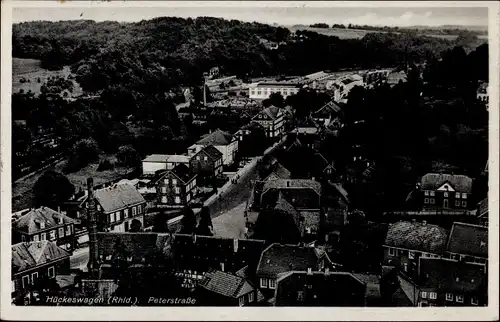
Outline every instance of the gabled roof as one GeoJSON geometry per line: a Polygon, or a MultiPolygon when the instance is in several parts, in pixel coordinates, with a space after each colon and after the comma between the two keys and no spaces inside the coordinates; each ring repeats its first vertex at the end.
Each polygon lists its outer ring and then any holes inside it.
{"type": "Polygon", "coordinates": [[[280,211],[288,215],[292,216],[293,219],[298,228],[299,227],[300,213],[285,199],[281,193],[280,193],[278,197],[278,199],[274,208],[275,211],[280,211]]]}
{"type": "Polygon", "coordinates": [[[488,228],[483,226],[468,224],[467,223],[455,222],[452,227],[447,244],[447,251],[460,254],[488,258],[488,228]]]}
{"type": "Polygon", "coordinates": [[[263,192],[270,189],[276,189],[280,190],[285,189],[295,189],[300,188],[307,189],[311,189],[319,195],[321,194],[321,184],[315,180],[303,179],[279,179],[275,180],[266,181],[263,187],[263,192]]]}
{"type": "Polygon", "coordinates": [[[341,110],[340,106],[334,101],[332,100],[319,109],[312,113],[313,118],[314,117],[322,117],[320,118],[329,117],[335,113],[339,113],[341,110]]]}
{"type": "Polygon", "coordinates": [[[486,280],[485,266],[445,259],[431,258],[427,258],[419,257],[419,281],[418,283],[421,288],[436,288],[443,292],[457,293],[461,294],[478,291],[486,280]]]}
{"type": "Polygon", "coordinates": [[[384,245],[389,246],[438,254],[444,252],[449,231],[436,225],[433,225],[416,222],[399,221],[389,226],[384,245]]]}
{"type": "Polygon", "coordinates": [[[278,162],[276,162],[272,171],[264,180],[265,181],[269,180],[274,173],[274,175],[275,177],[281,179],[290,179],[291,175],[291,172],[278,162]]]}
{"type": "Polygon", "coordinates": [[[112,212],[135,205],[146,202],[142,195],[139,193],[135,187],[129,184],[121,184],[115,185],[101,189],[96,190],[94,193],[96,199],[102,208],[104,212],[108,213],[112,212]]]}
{"type": "Polygon", "coordinates": [[[43,264],[69,258],[70,253],[59,247],[53,242],[45,240],[43,241],[24,243],[19,243],[12,246],[12,269],[14,274],[30,269],[43,264]]]}
{"type": "Polygon", "coordinates": [[[148,155],[144,160],[143,158],[142,162],[161,162],[166,163],[169,156],[170,155],[158,154],[151,154],[153,155],[148,155]]]}
{"type": "Polygon", "coordinates": [[[271,278],[276,278],[281,273],[297,270],[298,271],[306,271],[310,268],[316,271],[319,258],[313,247],[303,247],[295,245],[283,245],[275,243],[272,244],[263,251],[257,267],[257,276],[267,276],[271,278]]]}
{"type": "Polygon", "coordinates": [[[428,173],[422,177],[421,182],[421,190],[435,190],[441,187],[443,184],[448,183],[452,186],[455,191],[463,193],[471,193],[472,189],[472,179],[464,175],[439,174],[437,173],[428,173]]]}
{"type": "Polygon", "coordinates": [[[174,175],[185,184],[186,184],[192,180],[196,177],[196,174],[191,171],[189,167],[182,163],[181,164],[177,164],[174,168],[170,170],[165,172],[158,180],[160,180],[165,177],[168,173],[170,173],[174,175]]]}
{"type": "Polygon", "coordinates": [[[225,272],[218,270],[211,270],[205,274],[205,275],[198,285],[206,290],[211,291],[224,296],[232,298],[238,298],[255,290],[254,286],[247,281],[243,278],[236,275],[225,272]]]}
{"type": "Polygon", "coordinates": [[[230,134],[221,130],[217,129],[217,130],[205,136],[197,142],[197,144],[202,145],[228,145],[232,142],[233,138],[234,137],[230,134]]]}
{"type": "Polygon", "coordinates": [[[205,154],[213,160],[217,160],[223,157],[223,154],[216,148],[212,145],[208,145],[199,151],[193,156],[195,156],[200,153],[204,153],[205,154]]]}
{"type": "MultiPolygon", "coordinates": [[[[261,111],[259,114],[263,114],[266,115],[273,120],[275,120],[280,110],[281,109],[275,106],[269,106],[261,111]]],[[[254,119],[258,117],[258,113],[255,117],[254,115],[254,119]]]]}
{"type": "Polygon", "coordinates": [[[40,223],[44,223],[46,229],[64,224],[68,224],[77,222],[75,220],[63,214],[57,212],[47,207],[43,206],[42,207],[30,210],[30,211],[23,215],[13,223],[13,228],[17,230],[25,232],[31,234],[41,230],[40,223]],[[63,220],[61,224],[59,220],[63,220]]]}

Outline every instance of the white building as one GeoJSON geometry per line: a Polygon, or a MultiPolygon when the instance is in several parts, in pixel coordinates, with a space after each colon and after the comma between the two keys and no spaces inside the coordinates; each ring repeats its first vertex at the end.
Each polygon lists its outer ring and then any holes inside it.
{"type": "Polygon", "coordinates": [[[331,81],[327,81],[327,89],[334,90],[334,101],[339,102],[346,103],[348,95],[351,89],[357,86],[363,86],[364,84],[362,76],[355,74],[347,75],[331,81]]]}
{"type": "Polygon", "coordinates": [[[283,133],[284,123],[284,110],[274,106],[269,107],[264,109],[257,114],[253,117],[252,121],[257,123],[264,127],[266,132],[266,137],[279,137],[283,133]]]}
{"type": "Polygon", "coordinates": [[[168,170],[173,169],[176,165],[181,164],[185,164],[189,166],[190,157],[186,155],[172,155],[154,154],[150,155],[143,160],[142,159],[143,174],[151,175],[156,173],[156,171],[161,170],[168,170]]]}
{"type": "Polygon", "coordinates": [[[302,85],[296,82],[265,82],[261,83],[255,84],[249,87],[249,99],[268,99],[272,93],[279,93],[285,98],[289,96],[297,93],[302,87],[302,85]]]}
{"type": "Polygon", "coordinates": [[[197,142],[188,148],[188,156],[190,157],[194,155],[206,146],[212,145],[223,154],[223,165],[231,165],[234,161],[235,156],[238,150],[238,139],[232,135],[226,132],[220,130],[216,130],[216,131],[204,136],[197,142]]]}

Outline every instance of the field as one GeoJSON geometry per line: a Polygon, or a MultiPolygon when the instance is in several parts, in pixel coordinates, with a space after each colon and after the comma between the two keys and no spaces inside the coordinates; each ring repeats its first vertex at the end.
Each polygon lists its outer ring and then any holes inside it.
{"type": "MultiPolygon", "coordinates": [[[[39,60],[33,59],[13,58],[12,65],[12,89],[13,93],[19,92],[21,89],[25,92],[31,91],[36,95],[40,94],[40,89],[43,84],[46,83],[47,79],[52,76],[68,78],[71,73],[69,66],[65,66],[62,71],[50,71],[42,68],[39,60]],[[23,83],[21,80],[27,80],[23,83]]],[[[73,97],[79,96],[82,94],[82,90],[78,83],[73,80],[74,88],[73,92],[68,96],[73,97]]]]}
{"type": "MultiPolygon", "coordinates": [[[[123,178],[133,170],[133,169],[125,167],[117,167],[113,169],[104,171],[97,171],[98,163],[92,163],[76,172],[67,174],[65,175],[75,187],[77,190],[79,187],[84,188],[86,185],[86,179],[91,176],[94,178],[94,184],[97,185],[107,182],[123,178]]],[[[45,172],[43,171],[34,175],[20,179],[12,184],[12,211],[15,212],[32,206],[33,195],[32,190],[33,187],[38,178],[45,172]]],[[[62,161],[48,169],[54,170],[62,173],[67,161],[62,161]]],[[[113,161],[114,157],[111,155],[102,155],[101,159],[108,158],[113,161]]]]}

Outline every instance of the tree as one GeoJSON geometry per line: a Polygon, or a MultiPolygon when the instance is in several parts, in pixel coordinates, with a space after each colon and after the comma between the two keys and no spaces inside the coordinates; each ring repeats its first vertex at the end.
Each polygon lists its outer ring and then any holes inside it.
{"type": "Polygon", "coordinates": [[[131,223],[130,230],[128,231],[133,232],[141,232],[142,230],[142,226],[141,222],[137,219],[133,219],[131,223]]]}
{"type": "Polygon", "coordinates": [[[73,185],[63,174],[52,170],[48,170],[42,174],[35,183],[33,190],[37,207],[42,206],[52,207],[55,210],[60,203],[66,201],[73,196],[75,189],[73,185]]]}
{"type": "Polygon", "coordinates": [[[99,149],[97,144],[95,140],[91,139],[83,139],[75,143],[73,151],[75,157],[76,157],[85,165],[91,162],[95,161],[99,159],[99,149]]]}
{"type": "Polygon", "coordinates": [[[126,146],[122,146],[118,148],[117,157],[118,160],[121,164],[129,166],[136,166],[139,160],[139,156],[137,152],[132,146],[128,145],[126,146]]]}
{"type": "Polygon", "coordinates": [[[200,213],[200,220],[197,227],[197,234],[201,235],[212,236],[213,234],[213,226],[210,214],[210,210],[207,206],[203,206],[200,213]]]}
{"type": "Polygon", "coordinates": [[[196,226],[197,222],[196,217],[193,211],[190,207],[186,206],[183,209],[182,214],[183,216],[181,220],[181,227],[179,232],[183,234],[191,234],[195,232],[196,230],[196,226]]]}
{"type": "Polygon", "coordinates": [[[269,100],[271,104],[271,105],[282,108],[283,107],[285,106],[285,101],[283,97],[280,92],[274,92],[276,93],[271,93],[270,97],[269,95],[269,100]]]}

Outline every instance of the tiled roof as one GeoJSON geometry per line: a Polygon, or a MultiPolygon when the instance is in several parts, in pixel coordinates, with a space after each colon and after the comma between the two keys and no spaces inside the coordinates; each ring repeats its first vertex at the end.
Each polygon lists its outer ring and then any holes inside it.
{"type": "Polygon", "coordinates": [[[327,117],[331,116],[332,113],[337,113],[341,111],[341,109],[337,104],[336,102],[332,100],[316,111],[311,114],[315,117],[327,117]]]}
{"type": "Polygon", "coordinates": [[[283,245],[275,243],[271,245],[263,251],[257,268],[257,275],[262,276],[267,276],[273,278],[277,277],[281,273],[297,270],[298,271],[305,271],[309,268],[317,271],[318,257],[313,247],[302,247],[294,245],[283,245]]]}
{"type": "Polygon", "coordinates": [[[465,223],[455,222],[452,227],[447,246],[447,251],[449,252],[473,256],[488,258],[488,231],[487,227],[465,223]]]}
{"type": "Polygon", "coordinates": [[[435,173],[428,173],[422,177],[421,182],[421,188],[424,190],[435,190],[442,186],[443,184],[448,183],[458,192],[467,193],[471,193],[473,180],[470,178],[464,175],[439,174],[435,173]]]}
{"type": "Polygon", "coordinates": [[[196,175],[196,174],[191,171],[189,167],[184,164],[179,164],[174,167],[174,168],[170,170],[175,176],[185,183],[187,183],[193,179],[196,175]]]}
{"type": "Polygon", "coordinates": [[[246,266],[235,272],[235,276],[236,275],[243,278],[248,278],[250,273],[248,264],[247,266],[246,266]]]}
{"type": "Polygon", "coordinates": [[[274,106],[269,106],[261,111],[262,114],[266,114],[268,116],[273,120],[275,120],[277,117],[278,113],[280,109],[278,107],[274,106]]]}
{"type": "Polygon", "coordinates": [[[146,157],[146,158],[141,161],[143,162],[161,162],[166,163],[169,156],[170,155],[157,154],[153,154],[146,157]]]}
{"type": "Polygon", "coordinates": [[[75,223],[75,220],[63,214],[57,212],[47,207],[43,206],[42,207],[31,210],[22,216],[13,223],[13,228],[30,234],[34,233],[41,230],[40,223],[44,223],[46,229],[64,224],[75,223]],[[62,219],[62,224],[58,221],[62,219]]]}
{"type": "Polygon", "coordinates": [[[30,269],[43,264],[69,258],[70,253],[59,247],[53,242],[45,240],[43,241],[24,243],[19,243],[12,246],[12,269],[14,274],[30,269]]]}
{"type": "Polygon", "coordinates": [[[477,291],[486,280],[486,275],[484,266],[480,265],[444,259],[430,258],[424,258],[420,257],[419,262],[419,286],[423,288],[436,288],[443,292],[460,293],[464,294],[465,293],[477,291]]]}
{"type": "Polygon", "coordinates": [[[406,277],[398,276],[399,288],[393,296],[393,300],[397,300],[398,302],[402,302],[406,306],[415,305],[418,299],[419,288],[409,280],[406,277]]]}
{"type": "Polygon", "coordinates": [[[212,160],[217,160],[223,157],[223,154],[216,148],[212,145],[208,145],[202,150],[206,152],[208,156],[212,158],[212,160]]]}
{"type": "Polygon", "coordinates": [[[255,290],[253,286],[243,278],[229,273],[218,270],[211,270],[206,273],[203,279],[199,282],[199,286],[207,290],[220,294],[224,296],[233,298],[237,298],[255,290]]]}
{"type": "Polygon", "coordinates": [[[315,180],[303,179],[279,179],[277,180],[271,180],[266,182],[263,187],[263,191],[270,189],[284,189],[305,188],[309,188],[315,191],[316,193],[321,194],[321,184],[315,180]]]}
{"type": "Polygon", "coordinates": [[[168,155],[167,162],[178,163],[189,163],[190,157],[186,155],[168,155]]]}
{"type": "Polygon", "coordinates": [[[280,211],[288,215],[292,216],[293,219],[298,228],[299,226],[300,213],[285,199],[281,193],[280,192],[278,199],[274,208],[275,211],[280,211]]]}
{"type": "Polygon", "coordinates": [[[232,142],[233,138],[232,135],[226,132],[222,131],[218,129],[210,134],[209,134],[205,136],[197,142],[197,144],[204,145],[228,145],[232,142]]]}
{"type": "Polygon", "coordinates": [[[119,185],[113,185],[109,187],[101,189],[96,190],[94,194],[96,198],[100,205],[106,213],[112,212],[128,207],[142,203],[146,202],[142,195],[138,192],[136,188],[128,184],[121,184],[119,185]]]}
{"type": "Polygon", "coordinates": [[[313,230],[318,231],[320,222],[320,212],[318,211],[300,211],[300,216],[303,218],[304,222],[304,227],[308,227],[312,229],[313,230]]]}
{"type": "Polygon", "coordinates": [[[478,208],[478,217],[481,217],[488,213],[488,198],[485,198],[485,199],[480,202],[479,201],[478,208]]]}
{"type": "Polygon", "coordinates": [[[448,234],[447,230],[438,226],[416,222],[399,221],[390,225],[385,240],[385,245],[395,247],[432,253],[440,253],[444,251],[448,234]]]}
{"type": "Polygon", "coordinates": [[[278,178],[283,179],[290,179],[291,175],[291,172],[278,162],[275,165],[273,170],[272,173],[274,173],[278,178]]]}

